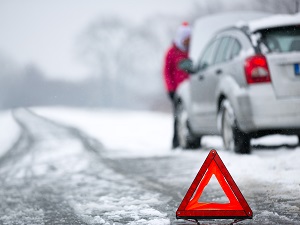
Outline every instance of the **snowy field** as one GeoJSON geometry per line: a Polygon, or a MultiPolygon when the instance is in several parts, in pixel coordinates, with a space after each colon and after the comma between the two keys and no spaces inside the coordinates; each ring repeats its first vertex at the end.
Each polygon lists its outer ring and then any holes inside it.
{"type": "Polygon", "coordinates": [[[10,111],[4,111],[0,112],[0,122],[1,126],[0,145],[0,157],[7,151],[8,151],[11,146],[12,148],[12,144],[17,141],[18,136],[19,138],[20,133],[20,129],[18,125],[15,120],[14,120],[10,111]]]}
{"type": "MultiPolygon", "coordinates": [[[[297,137],[275,135],[252,141],[253,150],[251,155],[238,155],[224,150],[220,136],[208,136],[203,138],[201,149],[193,151],[171,150],[170,143],[172,132],[172,118],[170,114],[141,111],[91,110],[68,108],[33,108],[32,111],[38,115],[25,110],[14,110],[13,115],[8,112],[0,113],[0,121],[5,130],[0,136],[1,146],[0,152],[3,156],[0,165],[0,177],[2,181],[2,190],[0,196],[2,203],[0,207],[4,213],[0,213],[0,224],[15,224],[18,219],[24,224],[38,224],[50,222],[54,217],[48,215],[43,198],[45,192],[54,205],[65,204],[72,208],[66,214],[75,216],[61,224],[81,224],[82,220],[86,224],[186,224],[175,219],[175,212],[186,191],[211,149],[216,149],[231,174],[247,200],[254,213],[254,219],[243,222],[243,224],[299,224],[300,212],[300,148],[297,144],[297,137]],[[16,148],[20,154],[6,154],[21,132],[15,120],[22,124],[26,131],[23,136],[27,136],[16,148]],[[88,149],[99,151],[99,157],[87,152],[88,149]],[[30,195],[35,201],[25,196],[30,195]],[[48,118],[46,120],[36,115],[48,118]],[[62,194],[63,201],[59,202],[62,194]],[[10,206],[16,204],[16,208],[10,206]]],[[[61,222],[70,217],[61,215],[61,222]]]]}

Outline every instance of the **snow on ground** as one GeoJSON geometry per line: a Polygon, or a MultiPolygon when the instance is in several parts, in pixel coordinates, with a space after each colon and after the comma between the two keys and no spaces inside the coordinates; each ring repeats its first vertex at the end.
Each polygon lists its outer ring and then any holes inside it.
{"type": "MultiPolygon", "coordinates": [[[[62,191],[67,194],[66,200],[78,217],[88,224],[106,224],[112,221],[128,221],[128,224],[152,224],[163,225],[172,222],[172,213],[167,215],[163,209],[172,198],[185,190],[189,186],[202,164],[210,149],[216,149],[226,166],[248,201],[255,213],[255,221],[266,221],[260,224],[283,224],[279,221],[288,221],[293,225],[300,212],[299,201],[300,175],[300,148],[296,146],[298,138],[278,135],[269,136],[251,141],[255,147],[251,155],[238,155],[224,150],[220,136],[208,136],[203,138],[202,149],[195,151],[170,150],[170,144],[172,133],[172,118],[171,114],[140,111],[127,111],[115,110],[62,108],[33,108],[34,113],[67,126],[61,127],[33,115],[25,110],[19,110],[14,113],[26,126],[28,138],[23,140],[29,148],[24,149],[22,143],[18,148],[18,162],[1,168],[0,174],[8,171],[6,181],[15,182],[16,187],[12,186],[3,187],[3,196],[9,196],[13,200],[22,204],[24,208],[11,209],[7,204],[8,216],[1,216],[2,220],[10,223],[14,221],[12,216],[19,212],[28,215],[27,211],[37,214],[36,221],[44,218],[42,210],[37,211],[29,206],[24,198],[33,192],[33,198],[41,199],[43,188],[53,190],[49,194],[56,205],[56,192],[62,191]],[[81,141],[90,139],[84,133],[97,140],[105,146],[99,158],[89,154],[81,141]],[[145,192],[143,185],[150,185],[154,177],[159,183],[152,183],[158,188],[145,192]],[[34,178],[38,185],[34,184],[24,187],[22,181],[24,177],[30,180],[34,178]],[[168,185],[172,187],[165,196],[157,190],[168,185]],[[84,132],[78,134],[67,127],[74,127],[84,132]],[[114,167],[123,172],[119,174],[114,171],[114,167]],[[296,145],[291,148],[284,144],[296,145]],[[288,218],[284,215],[288,211],[288,218]],[[30,137],[35,139],[30,142],[30,137]]],[[[7,149],[20,132],[10,113],[0,113],[0,122],[6,125],[7,149]]],[[[175,199],[174,205],[179,204],[181,200],[175,199]]],[[[37,199],[36,205],[43,203],[37,199]]]]}
{"type": "MultiPolygon", "coordinates": [[[[137,182],[117,173],[108,167],[104,159],[90,152],[82,142],[89,141],[89,138],[73,129],[60,126],[36,116],[27,110],[19,109],[14,111],[15,119],[21,122],[24,127],[21,140],[8,155],[2,158],[2,163],[0,169],[0,197],[1,201],[0,208],[0,224],[30,224],[57,223],[54,221],[61,221],[57,224],[70,224],[79,224],[76,217],[89,224],[111,224],[110,221],[128,221],[128,224],[137,224],[146,225],[150,224],[165,225],[170,224],[166,214],[155,209],[167,201],[159,193],[151,192],[146,193],[137,182]],[[17,206],[11,206],[12,202],[17,206]]],[[[115,224],[123,224],[119,222],[115,224]]]]}
{"type": "Polygon", "coordinates": [[[19,134],[20,130],[18,125],[14,119],[13,119],[11,111],[1,111],[0,114],[0,123],[1,127],[0,138],[0,157],[5,154],[6,151],[12,146],[19,136],[19,134]]]}
{"type": "MultiPolygon", "coordinates": [[[[162,155],[182,155],[191,154],[195,157],[199,157],[199,168],[209,152],[207,151],[203,155],[203,151],[187,152],[179,150],[173,152],[170,148],[170,143],[172,132],[172,118],[170,114],[148,112],[105,110],[87,110],[68,108],[34,108],[35,112],[48,118],[53,119],[61,123],[77,127],[91,136],[100,140],[106,148],[114,152],[111,157],[146,157],[162,155]]],[[[203,148],[207,150],[211,149],[221,150],[218,152],[225,164],[232,173],[234,177],[240,178],[240,180],[248,179],[248,177],[264,182],[280,182],[288,188],[294,188],[299,189],[300,185],[300,147],[290,149],[280,145],[285,144],[296,145],[298,140],[296,136],[273,135],[260,138],[252,141],[252,145],[265,146],[267,149],[254,149],[251,155],[238,155],[224,150],[220,136],[208,136],[203,138],[202,143],[203,148]]]]}
{"type": "Polygon", "coordinates": [[[118,152],[118,156],[126,156],[135,155],[143,156],[167,154],[170,153],[170,145],[172,122],[171,115],[164,113],[153,113],[145,111],[141,111],[137,112],[133,111],[100,110],[75,110],[71,108],[35,108],[34,111],[39,114],[63,124],[77,127],[89,135],[97,139],[108,149],[113,152],[118,152]]]}

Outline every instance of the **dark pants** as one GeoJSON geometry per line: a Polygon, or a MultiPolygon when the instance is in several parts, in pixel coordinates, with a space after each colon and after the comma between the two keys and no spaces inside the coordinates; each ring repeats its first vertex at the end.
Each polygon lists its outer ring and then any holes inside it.
{"type": "Polygon", "coordinates": [[[170,92],[169,95],[172,105],[173,111],[173,132],[172,147],[173,149],[179,146],[178,134],[177,129],[177,113],[176,104],[176,100],[174,92],[170,92]]]}

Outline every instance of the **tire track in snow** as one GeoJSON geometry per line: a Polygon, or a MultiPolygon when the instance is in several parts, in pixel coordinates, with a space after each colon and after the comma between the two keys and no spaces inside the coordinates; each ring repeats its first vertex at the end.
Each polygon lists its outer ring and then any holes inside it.
{"type": "MultiPolygon", "coordinates": [[[[146,190],[139,188],[141,186],[155,191],[164,189],[157,183],[141,179],[137,182],[135,177],[125,171],[121,172],[116,165],[119,163],[105,157],[105,150],[100,142],[93,138],[89,137],[79,130],[75,128],[61,125],[45,118],[39,116],[29,110],[21,109],[13,111],[14,117],[22,129],[20,137],[13,147],[0,160],[0,175],[2,182],[2,197],[7,196],[12,200],[21,205],[17,210],[21,212],[19,220],[28,223],[35,224],[46,223],[57,224],[77,224],[94,223],[91,217],[96,218],[101,222],[104,222],[97,215],[93,213],[83,217],[74,211],[74,205],[69,206],[69,201],[66,197],[64,192],[66,188],[64,184],[60,184],[61,179],[58,180],[41,177],[34,168],[39,160],[41,151],[46,151],[49,144],[51,149],[55,148],[51,140],[53,139],[64,143],[65,139],[80,142],[89,157],[93,157],[97,162],[110,168],[118,174],[122,174],[127,181],[111,179],[106,176],[101,176],[101,171],[87,171],[81,172],[81,176],[92,177],[102,180],[106,178],[105,182],[112,182],[117,186],[121,187],[125,184],[127,190],[132,183],[139,185],[130,189],[138,190],[136,195],[142,199],[146,190]],[[25,217],[33,220],[26,220],[24,216],[28,214],[32,214],[25,217]],[[27,213],[25,208],[30,209],[27,213]],[[100,177],[96,173],[100,173],[100,177]]],[[[10,223],[14,224],[18,220],[11,215],[17,213],[9,208],[10,203],[7,198],[0,206],[0,209],[8,208],[5,214],[0,214],[0,222],[10,223]]],[[[151,206],[147,202],[145,210],[139,209],[146,218],[151,222],[151,216],[156,220],[151,213],[151,206]],[[150,216],[146,215],[149,210],[150,216]]],[[[128,223],[136,219],[129,216],[112,220],[119,224],[128,223]]],[[[48,165],[44,165],[49,172],[57,170],[55,162],[53,165],[47,161],[48,165]]],[[[166,212],[165,207],[154,203],[155,207],[161,212],[166,212]]],[[[165,216],[161,215],[157,212],[153,212],[166,222],[165,216]]],[[[73,202],[76,208],[78,199],[75,197],[73,202]]],[[[147,224],[147,221],[142,218],[140,224],[147,224]]],[[[90,199],[94,200],[97,193],[91,195],[90,199]]],[[[69,190],[76,195],[79,191],[69,190]]],[[[151,197],[147,201],[152,204],[151,197]]],[[[86,199],[79,199],[82,203],[86,199]]],[[[139,214],[134,217],[140,218],[139,214]]],[[[79,214],[82,213],[79,209],[79,214]]]]}
{"type": "MultiPolygon", "coordinates": [[[[13,117],[19,125],[21,129],[21,134],[16,142],[0,160],[0,170],[1,190],[0,199],[2,199],[0,206],[0,223],[9,224],[87,224],[81,221],[70,206],[66,202],[64,197],[55,183],[54,179],[47,179],[37,174],[34,167],[36,159],[41,149],[38,143],[43,142],[44,134],[57,135],[45,130],[48,128],[40,125],[41,121],[29,111],[24,109],[18,109],[13,112],[13,117]]],[[[49,166],[48,171],[56,169],[50,166],[41,164],[38,166],[49,166]]],[[[64,135],[62,131],[61,135],[64,135]]]]}

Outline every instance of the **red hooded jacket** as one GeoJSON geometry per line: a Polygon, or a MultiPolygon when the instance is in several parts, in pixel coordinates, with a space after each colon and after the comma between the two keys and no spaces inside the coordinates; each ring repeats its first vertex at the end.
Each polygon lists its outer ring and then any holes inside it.
{"type": "Polygon", "coordinates": [[[168,92],[175,92],[179,84],[183,81],[189,77],[188,73],[184,71],[179,68],[179,63],[183,60],[188,58],[188,52],[186,51],[182,51],[173,44],[171,48],[168,50],[165,58],[164,73],[165,85],[168,92]]]}

